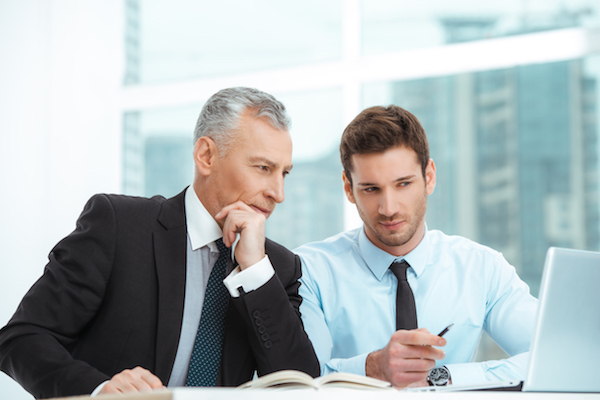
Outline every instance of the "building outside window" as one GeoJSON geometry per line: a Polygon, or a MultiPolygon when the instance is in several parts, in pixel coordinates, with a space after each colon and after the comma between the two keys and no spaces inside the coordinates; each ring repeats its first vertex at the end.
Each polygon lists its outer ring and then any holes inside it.
{"type": "MultiPolygon", "coordinates": [[[[187,0],[116,0],[96,3],[71,0],[30,0],[36,7],[17,2],[0,4],[0,49],[2,56],[15,62],[3,65],[0,128],[3,133],[2,179],[7,192],[22,194],[17,201],[5,195],[2,208],[17,211],[3,217],[3,243],[15,251],[0,255],[1,326],[5,324],[27,289],[41,273],[49,248],[69,232],[87,197],[105,191],[144,196],[174,196],[193,181],[193,131],[201,106],[216,90],[232,86],[254,86],[283,100],[292,118],[293,171],[286,179],[285,200],[267,221],[267,235],[291,249],[360,225],[359,216],[343,194],[338,146],[343,129],[364,107],[394,103],[414,113],[426,129],[438,179],[435,191],[428,199],[427,228],[465,236],[502,252],[537,296],[546,249],[553,246],[600,250],[599,155],[600,97],[600,3],[590,0],[507,0],[490,4],[472,0],[403,2],[388,0],[223,1],[187,0]],[[27,270],[16,276],[12,267],[27,261],[27,270]],[[25,236],[32,239],[26,244],[16,238],[25,236]],[[10,171],[23,171],[17,179],[10,171]]],[[[484,336],[477,356],[480,360],[502,356],[502,351],[484,336]]],[[[9,379],[0,375],[0,398],[31,399],[19,389],[6,389],[9,379]]]]}
{"type": "MultiPolygon", "coordinates": [[[[364,107],[394,103],[416,114],[426,130],[438,175],[438,184],[428,203],[427,227],[467,237],[501,251],[537,296],[546,250],[551,246],[599,250],[598,157],[598,55],[598,42],[575,56],[546,48],[554,33],[564,47],[577,46],[568,36],[577,31],[585,36],[598,26],[598,7],[587,1],[567,8],[562,3],[530,4],[515,2],[473,11],[474,2],[464,1],[445,9],[433,2],[420,2],[418,7],[390,1],[308,1],[302,5],[264,0],[251,6],[262,11],[254,20],[242,18],[251,11],[246,3],[231,13],[224,5],[178,1],[179,8],[156,1],[144,1],[126,10],[139,25],[140,48],[132,49],[140,58],[128,57],[139,70],[139,86],[161,83],[163,89],[198,87],[217,78],[226,86],[248,83],[273,93],[288,105],[293,120],[294,170],[286,180],[286,199],[267,222],[267,234],[291,249],[309,241],[320,240],[360,223],[343,193],[338,146],[343,127],[364,107]],[[477,50],[486,46],[498,52],[493,60],[483,63],[477,50]],[[445,67],[442,59],[466,56],[471,57],[445,67]],[[530,39],[532,44],[514,48],[520,38],[530,39]],[[229,15],[228,20],[213,20],[212,15],[229,15]],[[537,60],[527,54],[542,53],[537,60]]],[[[192,152],[191,138],[195,119],[210,89],[192,96],[198,103],[167,101],[153,110],[131,105],[124,119],[139,115],[138,131],[123,131],[138,141],[124,140],[124,154],[130,154],[129,147],[143,151],[144,168],[124,169],[124,191],[133,194],[173,196],[191,181],[190,168],[183,159],[192,152]],[[146,183],[127,187],[130,181],[146,183]]],[[[493,357],[500,351],[484,337],[480,358],[493,357]]],[[[152,94],[161,97],[161,84],[152,94]]]]}

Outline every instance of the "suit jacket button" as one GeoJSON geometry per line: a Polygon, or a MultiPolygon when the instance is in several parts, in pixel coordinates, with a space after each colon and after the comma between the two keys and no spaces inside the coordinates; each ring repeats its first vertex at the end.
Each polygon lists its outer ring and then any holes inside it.
{"type": "Polygon", "coordinates": [[[264,345],[266,349],[270,349],[272,346],[272,342],[270,341],[265,341],[264,345]]]}
{"type": "Polygon", "coordinates": [[[261,336],[261,337],[263,341],[267,341],[270,337],[268,333],[263,333],[261,336]]]}
{"type": "Polygon", "coordinates": [[[253,315],[254,318],[259,318],[261,314],[260,311],[256,310],[255,310],[252,315],[253,315]]]}
{"type": "Polygon", "coordinates": [[[259,334],[260,332],[261,334],[266,332],[266,329],[264,325],[260,325],[257,330],[258,330],[259,334]]]}
{"type": "Polygon", "coordinates": [[[255,320],[255,324],[258,326],[262,326],[263,322],[264,321],[260,318],[256,318],[255,320]]]}

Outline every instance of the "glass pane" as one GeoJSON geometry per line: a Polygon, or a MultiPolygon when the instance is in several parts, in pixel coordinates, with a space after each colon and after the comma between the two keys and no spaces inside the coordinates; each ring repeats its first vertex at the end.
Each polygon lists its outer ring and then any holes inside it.
{"type": "Polygon", "coordinates": [[[286,179],[285,188],[286,200],[279,204],[267,223],[267,236],[291,249],[310,241],[321,240],[344,230],[344,197],[341,176],[342,169],[338,150],[339,142],[343,128],[342,113],[342,91],[337,89],[292,94],[285,94],[277,97],[287,106],[292,118],[292,136],[294,147],[294,168],[286,179]]]}
{"type": "Polygon", "coordinates": [[[152,196],[158,194],[168,197],[175,196],[193,181],[193,133],[197,118],[202,105],[191,105],[183,107],[168,109],[150,110],[124,114],[124,121],[123,144],[124,160],[123,171],[124,193],[134,195],[152,196]]]}
{"type": "MultiPolygon", "coordinates": [[[[525,66],[515,68],[417,80],[369,84],[364,87],[364,106],[394,103],[414,113],[424,126],[429,139],[431,156],[436,163],[438,177],[435,192],[428,198],[427,228],[465,236],[502,252],[537,297],[546,253],[549,246],[569,247],[592,250],[600,250],[598,186],[598,161],[600,56],[585,59],[525,66]]],[[[507,354],[483,333],[477,355],[477,361],[505,358],[507,354]]]]}
{"type": "MultiPolygon", "coordinates": [[[[171,80],[203,77],[335,60],[342,57],[342,0],[329,1],[307,0],[300,2],[283,2],[275,0],[259,0],[250,2],[241,0],[217,1],[198,1],[176,0],[167,2],[158,0],[144,0],[127,9],[128,13],[139,14],[139,27],[136,41],[134,33],[130,42],[138,43],[138,49],[128,49],[128,54],[138,54],[140,82],[144,83],[171,80]]],[[[128,62],[137,65],[136,56],[127,55],[128,62]]],[[[137,19],[129,16],[128,25],[136,26],[137,19]]]]}
{"type": "Polygon", "coordinates": [[[365,105],[394,103],[414,113],[427,131],[432,159],[436,162],[438,179],[435,192],[429,199],[427,218],[429,228],[462,235],[501,251],[537,295],[546,252],[549,246],[569,247],[594,250],[600,248],[598,188],[598,62],[597,58],[521,66],[513,68],[460,75],[365,85],[365,105]]]}
{"type": "Polygon", "coordinates": [[[499,2],[474,2],[470,0],[456,0],[451,2],[438,0],[410,1],[379,0],[361,0],[362,26],[362,52],[366,55],[385,53],[417,48],[437,46],[443,44],[485,39],[525,33],[581,26],[597,26],[600,21],[600,3],[595,0],[585,0],[564,2],[560,0],[545,0],[529,1],[511,0],[499,2]]]}
{"type": "MultiPolygon", "coordinates": [[[[270,238],[290,248],[294,248],[309,241],[320,240],[342,231],[344,227],[343,205],[345,200],[343,195],[338,147],[342,129],[342,92],[338,88],[311,92],[276,95],[286,106],[292,119],[291,133],[294,146],[293,158],[294,168],[286,180],[285,188],[286,200],[279,204],[267,223],[267,233],[270,238]]],[[[202,104],[184,107],[128,113],[124,116],[124,192],[128,194],[150,196],[158,194],[168,197],[175,195],[192,182],[194,168],[192,159],[193,145],[193,132],[202,104]]]]}

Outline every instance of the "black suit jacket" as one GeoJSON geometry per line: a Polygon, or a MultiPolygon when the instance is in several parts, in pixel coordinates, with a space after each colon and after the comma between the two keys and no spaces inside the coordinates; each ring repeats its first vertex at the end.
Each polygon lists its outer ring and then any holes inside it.
{"type": "MultiPolygon", "coordinates": [[[[185,293],[187,232],[184,205],[184,192],[168,200],[159,196],[150,199],[115,195],[96,195],[90,199],[77,222],[75,231],[58,243],[51,252],[43,275],[27,293],[9,323],[0,332],[0,368],[38,398],[88,394],[102,382],[125,369],[141,366],[153,372],[166,386],[171,373],[180,336],[185,293]]],[[[298,290],[301,271],[299,258],[281,246],[267,239],[266,250],[276,273],[265,285],[238,298],[230,298],[226,321],[226,327],[218,385],[235,386],[251,379],[255,369],[261,375],[283,369],[298,369],[317,377],[319,365],[311,344],[302,326],[299,310],[301,300],[298,290]]]]}

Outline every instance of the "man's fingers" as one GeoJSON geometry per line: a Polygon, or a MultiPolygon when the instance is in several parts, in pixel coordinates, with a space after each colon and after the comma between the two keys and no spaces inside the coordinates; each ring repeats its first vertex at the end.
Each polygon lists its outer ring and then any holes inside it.
{"type": "Polygon", "coordinates": [[[424,372],[418,372],[400,371],[396,371],[392,373],[391,382],[394,387],[399,388],[409,386],[409,384],[425,380],[429,372],[430,371],[424,372]]]}
{"type": "Polygon", "coordinates": [[[215,219],[221,219],[226,218],[230,211],[235,210],[249,211],[253,211],[253,210],[250,206],[240,201],[236,202],[222,208],[215,216],[215,219]]]}
{"type": "Polygon", "coordinates": [[[400,370],[408,372],[428,372],[435,367],[435,360],[428,358],[400,358],[390,357],[389,362],[388,360],[389,366],[392,370],[400,370]]]}
{"type": "Polygon", "coordinates": [[[256,263],[265,257],[265,252],[264,248],[265,242],[265,225],[266,219],[264,215],[256,211],[240,201],[226,207],[217,215],[223,216],[224,220],[222,225],[223,239],[224,243],[227,247],[231,247],[236,239],[236,234],[240,233],[240,239],[235,250],[235,259],[242,270],[256,263]]]}
{"type": "MultiPolygon", "coordinates": [[[[439,337],[431,334],[425,330],[399,330],[392,335],[389,345],[390,364],[395,360],[399,360],[404,361],[418,359],[427,360],[431,363],[435,360],[440,360],[445,358],[445,352],[438,348],[431,346],[441,346],[445,345],[445,339],[439,337]]],[[[404,367],[401,368],[404,370],[411,370],[404,367]]]]}
{"type": "Polygon", "coordinates": [[[128,381],[121,378],[114,379],[114,378],[107,382],[99,393],[100,394],[112,394],[121,393],[136,392],[138,391],[135,386],[128,381]]]}
{"type": "Polygon", "coordinates": [[[389,347],[389,351],[390,363],[394,360],[442,360],[445,356],[443,350],[426,345],[408,345],[397,343],[391,343],[389,347]]]}
{"type": "Polygon", "coordinates": [[[235,241],[236,233],[238,232],[238,228],[235,226],[231,226],[230,222],[228,225],[227,221],[231,221],[228,219],[224,225],[223,228],[223,242],[227,248],[231,247],[234,241],[235,241]]]}
{"type": "Polygon", "coordinates": [[[395,351],[391,348],[385,369],[390,372],[388,380],[396,387],[402,387],[415,382],[424,380],[427,376],[430,370],[435,367],[435,359],[439,359],[439,354],[434,351],[440,351],[429,346],[397,345],[401,350],[395,351]]]}
{"type": "Polygon", "coordinates": [[[224,219],[222,228],[223,234],[223,239],[224,243],[227,247],[231,247],[236,238],[236,233],[242,232],[245,228],[253,225],[259,227],[258,229],[265,229],[263,228],[265,221],[263,214],[258,213],[246,204],[239,201],[223,208],[215,217],[217,219],[224,219]]]}
{"type": "Polygon", "coordinates": [[[440,349],[432,346],[442,346],[446,344],[446,340],[432,334],[427,330],[423,328],[412,330],[399,330],[394,333],[384,349],[368,354],[366,365],[366,375],[389,381],[396,387],[402,387],[417,382],[423,382],[430,370],[435,367],[436,361],[445,358],[445,353],[440,349]]]}
{"type": "Polygon", "coordinates": [[[223,234],[223,239],[224,243],[227,247],[231,247],[236,238],[236,234],[242,232],[245,227],[249,224],[249,218],[253,218],[257,217],[252,210],[251,212],[254,214],[249,214],[243,215],[249,211],[230,210],[227,214],[222,228],[223,234]]]}
{"type": "Polygon", "coordinates": [[[147,391],[164,387],[160,379],[149,371],[141,367],[135,367],[133,370],[127,369],[113,376],[110,381],[106,383],[99,393],[100,394],[118,393],[137,392],[147,391]]]}
{"type": "Polygon", "coordinates": [[[416,345],[443,346],[447,343],[445,339],[438,336],[430,333],[422,328],[418,330],[399,330],[395,332],[392,336],[392,340],[405,345],[416,345]]]}
{"type": "Polygon", "coordinates": [[[115,384],[109,381],[103,386],[101,390],[98,394],[114,394],[121,393],[118,389],[115,384]]]}
{"type": "Polygon", "coordinates": [[[141,367],[137,367],[133,370],[139,374],[140,381],[136,380],[136,382],[143,382],[143,387],[148,387],[151,389],[156,389],[160,388],[164,386],[158,377],[153,374],[149,371],[141,367]]]}

